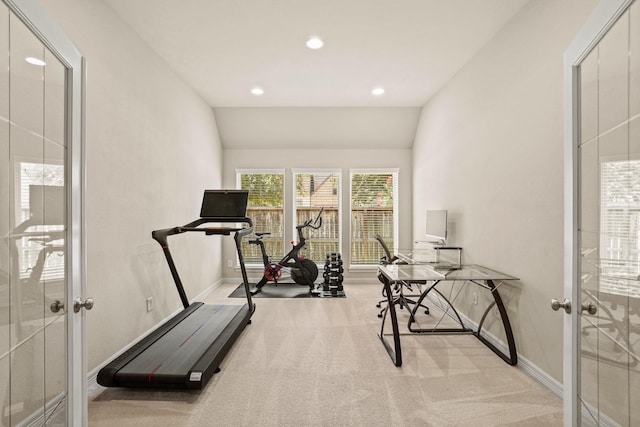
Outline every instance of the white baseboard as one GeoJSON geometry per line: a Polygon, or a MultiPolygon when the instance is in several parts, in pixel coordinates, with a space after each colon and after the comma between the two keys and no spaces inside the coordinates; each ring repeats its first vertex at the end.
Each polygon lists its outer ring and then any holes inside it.
{"type": "MultiPolygon", "coordinates": [[[[558,398],[564,401],[564,391],[563,384],[538,367],[529,360],[525,358],[518,353],[518,364],[514,367],[523,371],[529,376],[538,382],[558,398]]],[[[619,427],[619,424],[614,421],[605,414],[600,413],[597,423],[589,414],[589,412],[597,414],[598,410],[587,403],[582,408],[582,412],[581,425],[585,427],[619,427]]],[[[483,337],[501,351],[508,355],[508,346],[494,335],[484,330],[483,337]]],[[[477,330],[478,324],[470,319],[462,313],[458,313],[466,325],[473,325],[473,328],[477,330]]],[[[440,303],[437,299],[429,297],[428,299],[435,305],[442,308],[440,303]]]]}
{"type": "Polygon", "coordinates": [[[205,298],[212,292],[217,288],[223,284],[226,283],[224,279],[221,278],[215,282],[209,287],[207,288],[195,297],[194,300],[201,300],[205,298]]]}
{"type": "MultiPolygon", "coordinates": [[[[517,353],[518,364],[514,367],[523,371],[553,393],[556,396],[561,399],[563,398],[563,385],[558,381],[542,370],[530,361],[517,353]]],[[[488,341],[505,354],[509,353],[508,345],[494,335],[484,329],[482,336],[488,341]]],[[[473,329],[477,330],[478,324],[462,313],[458,313],[466,325],[473,325],[473,329]]],[[[444,309],[439,301],[434,297],[428,296],[430,302],[442,309],[444,309]]]]}

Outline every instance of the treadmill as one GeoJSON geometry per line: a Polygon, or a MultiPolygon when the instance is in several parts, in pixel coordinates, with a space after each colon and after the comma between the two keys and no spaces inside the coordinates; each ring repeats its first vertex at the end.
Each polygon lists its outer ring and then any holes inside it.
{"type": "Polygon", "coordinates": [[[182,226],[152,231],[152,236],[162,247],[184,309],[172,318],[128,349],[99,371],[96,382],[105,387],[118,387],[168,389],[202,389],[213,375],[220,370],[218,366],[246,326],[255,310],[251,295],[241,247],[242,238],[253,231],[252,220],[246,216],[248,190],[205,190],[199,219],[182,226]],[[242,274],[247,301],[242,305],[208,305],[201,302],[189,302],[169,249],[167,237],[189,232],[200,232],[206,235],[229,235],[233,233],[242,274]]]}

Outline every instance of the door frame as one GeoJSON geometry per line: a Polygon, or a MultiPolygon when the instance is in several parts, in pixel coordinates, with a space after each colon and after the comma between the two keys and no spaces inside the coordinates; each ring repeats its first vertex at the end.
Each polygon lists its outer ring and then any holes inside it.
{"type": "Polygon", "coordinates": [[[564,426],[581,426],[581,407],[578,397],[580,389],[580,335],[579,331],[581,299],[578,272],[579,253],[578,228],[578,208],[579,204],[578,193],[579,174],[578,161],[579,129],[579,93],[580,85],[579,66],[586,57],[627,9],[634,0],[601,0],[589,18],[576,36],[564,55],[564,111],[564,187],[565,191],[564,218],[564,297],[572,301],[573,309],[570,315],[563,316],[563,370],[564,426]]]}
{"type": "Polygon", "coordinates": [[[39,0],[2,0],[64,65],[67,69],[66,92],[66,127],[67,163],[65,179],[67,188],[66,200],[67,230],[65,242],[67,248],[65,257],[67,274],[67,288],[65,305],[67,318],[67,426],[87,426],[87,373],[86,350],[86,310],[80,310],[76,315],[72,307],[76,296],[85,299],[85,285],[86,259],[85,255],[84,190],[85,186],[84,155],[85,104],[84,93],[85,59],[80,52],[51,17],[39,0]]]}

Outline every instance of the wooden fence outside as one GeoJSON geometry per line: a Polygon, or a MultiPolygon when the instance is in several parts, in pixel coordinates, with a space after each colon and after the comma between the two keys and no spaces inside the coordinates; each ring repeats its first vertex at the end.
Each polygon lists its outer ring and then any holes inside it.
{"type": "MultiPolygon", "coordinates": [[[[375,234],[380,234],[390,248],[393,248],[393,210],[385,208],[369,209],[355,209],[351,218],[351,237],[343,234],[350,241],[351,249],[351,264],[377,264],[384,254],[382,248],[374,238],[375,234]]],[[[336,252],[342,252],[340,245],[340,219],[338,209],[334,207],[325,207],[322,217],[322,226],[317,230],[307,228],[302,231],[307,240],[307,245],[302,255],[320,264],[324,263],[327,253],[336,252]]],[[[248,208],[247,215],[254,221],[254,232],[268,232],[272,234],[263,237],[266,251],[271,258],[272,262],[278,261],[291,247],[288,243],[285,248],[283,235],[284,225],[283,210],[275,208],[248,208]]],[[[258,246],[248,244],[248,240],[254,239],[254,235],[243,239],[242,248],[246,264],[262,264],[262,258],[258,246]]],[[[298,208],[298,216],[297,223],[301,224],[310,219],[315,219],[319,211],[318,206],[308,208],[298,208]]],[[[297,243],[297,235],[294,237],[297,243]]]]}

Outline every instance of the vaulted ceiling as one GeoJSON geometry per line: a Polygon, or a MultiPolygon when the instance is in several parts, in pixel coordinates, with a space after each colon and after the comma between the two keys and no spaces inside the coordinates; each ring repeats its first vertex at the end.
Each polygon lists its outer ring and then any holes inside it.
{"type": "MultiPolygon", "coordinates": [[[[261,111],[288,116],[292,108],[311,107],[309,117],[318,109],[339,108],[341,113],[367,116],[367,109],[381,107],[397,109],[398,113],[417,120],[416,112],[526,4],[528,0],[135,0],[105,0],[152,48],[222,116],[235,118],[226,123],[224,118],[218,120],[225,146],[242,144],[233,127],[241,120],[242,111],[248,111],[247,121],[261,111]],[[309,49],[305,44],[312,35],[321,38],[325,45],[320,49],[309,49]],[[253,95],[250,90],[258,86],[265,91],[261,96],[253,95]],[[372,95],[372,88],[384,87],[384,95],[372,95]],[[288,108],[272,110],[275,106],[288,108]]],[[[389,126],[406,127],[406,120],[390,120],[389,126]]],[[[379,120],[380,113],[371,113],[370,121],[379,120]]],[[[411,146],[412,139],[398,144],[411,146]]],[[[252,146],[244,135],[244,145],[252,146]]]]}

